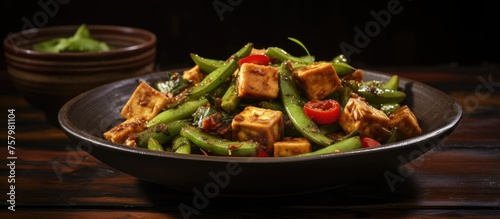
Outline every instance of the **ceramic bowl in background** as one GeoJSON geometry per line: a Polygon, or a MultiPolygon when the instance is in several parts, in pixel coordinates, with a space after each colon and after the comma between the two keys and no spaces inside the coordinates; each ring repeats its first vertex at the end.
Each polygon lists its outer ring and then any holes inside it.
{"type": "Polygon", "coordinates": [[[8,36],[3,41],[7,70],[18,92],[33,106],[45,112],[48,120],[52,123],[57,125],[57,114],[62,105],[79,94],[103,84],[152,72],[155,64],[157,39],[155,34],[146,30],[132,27],[101,25],[87,25],[92,38],[106,42],[113,49],[105,52],[68,52],[56,53],[38,52],[31,49],[35,43],[55,38],[72,36],[79,26],[57,26],[31,29],[15,33],[8,36]]]}

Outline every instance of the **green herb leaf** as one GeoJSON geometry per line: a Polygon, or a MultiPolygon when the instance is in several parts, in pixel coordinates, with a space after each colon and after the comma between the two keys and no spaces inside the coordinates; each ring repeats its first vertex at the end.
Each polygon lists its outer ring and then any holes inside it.
{"type": "Polygon", "coordinates": [[[65,38],[56,38],[44,41],[37,43],[33,46],[33,50],[41,52],[50,52],[54,53],[65,52],[88,52],[109,51],[110,47],[104,42],[99,41],[91,38],[90,33],[88,29],[85,24],[81,24],[72,36],[65,38]]]}
{"type": "Polygon", "coordinates": [[[176,73],[168,72],[167,71],[168,79],[169,80],[163,81],[159,81],[156,83],[156,87],[160,92],[165,93],[172,93],[175,95],[179,93],[185,88],[189,86],[189,82],[185,80],[184,79],[179,73],[175,72],[176,73]]]}

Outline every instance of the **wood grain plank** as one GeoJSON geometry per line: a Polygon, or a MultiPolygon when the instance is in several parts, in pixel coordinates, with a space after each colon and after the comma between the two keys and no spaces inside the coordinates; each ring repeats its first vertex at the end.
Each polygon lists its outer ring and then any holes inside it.
{"type": "MultiPolygon", "coordinates": [[[[457,206],[496,207],[500,205],[500,177],[498,173],[500,166],[500,150],[495,149],[487,150],[449,149],[443,149],[432,150],[409,164],[405,165],[406,172],[398,173],[402,179],[394,183],[392,192],[389,181],[382,176],[372,181],[356,183],[339,190],[334,190],[319,194],[314,194],[310,197],[318,200],[304,202],[304,197],[299,197],[279,199],[280,203],[292,205],[324,205],[328,206],[347,205],[358,205],[362,203],[385,203],[390,205],[422,207],[457,206]]],[[[67,151],[63,150],[55,151],[39,149],[24,149],[20,147],[16,168],[17,203],[22,206],[55,205],[88,206],[175,206],[182,202],[190,202],[194,195],[176,191],[139,180],[122,173],[104,164],[82,151],[67,151]]],[[[222,198],[220,204],[214,201],[213,205],[231,205],[235,200],[222,198]]],[[[0,167],[3,172],[7,172],[7,166],[0,167]]],[[[0,180],[1,185],[7,183],[0,180]]]]}
{"type": "MultiPolygon", "coordinates": [[[[258,209],[243,211],[231,211],[207,210],[201,211],[196,214],[184,213],[191,216],[188,218],[233,218],[237,219],[258,218],[281,218],[285,219],[304,218],[406,218],[410,219],[417,218],[463,218],[468,219],[491,218],[497,218],[500,214],[500,210],[491,209],[481,209],[477,210],[463,209],[377,209],[373,207],[364,207],[360,208],[308,208],[304,209],[298,208],[279,208],[262,210],[258,209]]],[[[56,218],[121,218],[125,219],[150,218],[163,218],[167,219],[178,218],[183,218],[182,213],[175,211],[160,211],[153,209],[123,209],[119,210],[103,209],[52,209],[22,208],[15,212],[0,212],[0,217],[5,218],[31,218],[35,214],[39,218],[49,219],[56,218]]]]}

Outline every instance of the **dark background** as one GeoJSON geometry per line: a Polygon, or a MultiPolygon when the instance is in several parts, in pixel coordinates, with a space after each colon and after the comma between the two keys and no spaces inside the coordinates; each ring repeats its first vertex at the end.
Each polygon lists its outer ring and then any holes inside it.
{"type": "MultiPolygon", "coordinates": [[[[484,1],[453,1],[439,2],[411,0],[359,1],[309,1],[295,0],[287,1],[217,0],[197,1],[123,0],[119,1],[73,0],[58,0],[66,4],[58,4],[57,12],[45,20],[33,21],[34,15],[44,9],[38,2],[57,2],[57,0],[21,1],[16,0],[3,0],[1,7],[1,36],[22,30],[26,24],[26,20],[46,26],[70,24],[105,24],[137,27],[153,31],[158,37],[158,62],[161,68],[184,67],[192,64],[188,54],[193,52],[205,57],[224,59],[248,42],[252,42],[258,47],[278,46],[296,55],[306,55],[302,48],[287,39],[287,37],[294,37],[300,40],[307,46],[308,50],[320,60],[329,60],[341,52],[339,44],[343,42],[355,46],[355,26],[364,31],[366,23],[376,21],[369,11],[387,10],[389,2],[400,2],[402,9],[401,13],[392,14],[389,24],[373,37],[365,48],[361,48],[359,53],[351,56],[355,67],[374,68],[386,66],[450,66],[461,67],[480,66],[497,67],[499,63],[498,52],[500,45],[498,3],[484,1]],[[225,6],[227,10],[222,13],[222,20],[214,6],[214,2],[225,6]]],[[[2,57],[1,66],[5,65],[2,57]]]]}

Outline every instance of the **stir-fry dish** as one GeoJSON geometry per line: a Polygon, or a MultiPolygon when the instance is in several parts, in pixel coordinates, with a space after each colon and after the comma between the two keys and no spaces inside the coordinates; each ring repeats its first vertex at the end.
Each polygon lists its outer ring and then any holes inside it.
{"type": "Polygon", "coordinates": [[[291,38],[305,49],[308,55],[300,57],[291,55],[281,48],[273,47],[257,49],[250,42],[224,60],[216,60],[191,53],[194,67],[182,72],[165,72],[165,80],[152,83],[141,81],[120,113],[126,120],[104,133],[104,138],[111,142],[170,153],[197,154],[209,156],[248,156],[269,157],[306,156],[320,154],[337,153],[370,147],[374,147],[418,136],[422,131],[415,116],[409,107],[403,104],[406,94],[399,89],[399,78],[395,74],[386,81],[363,81],[364,72],[349,65],[344,55],[338,55],[330,61],[317,61],[298,40],[291,38]]]}

